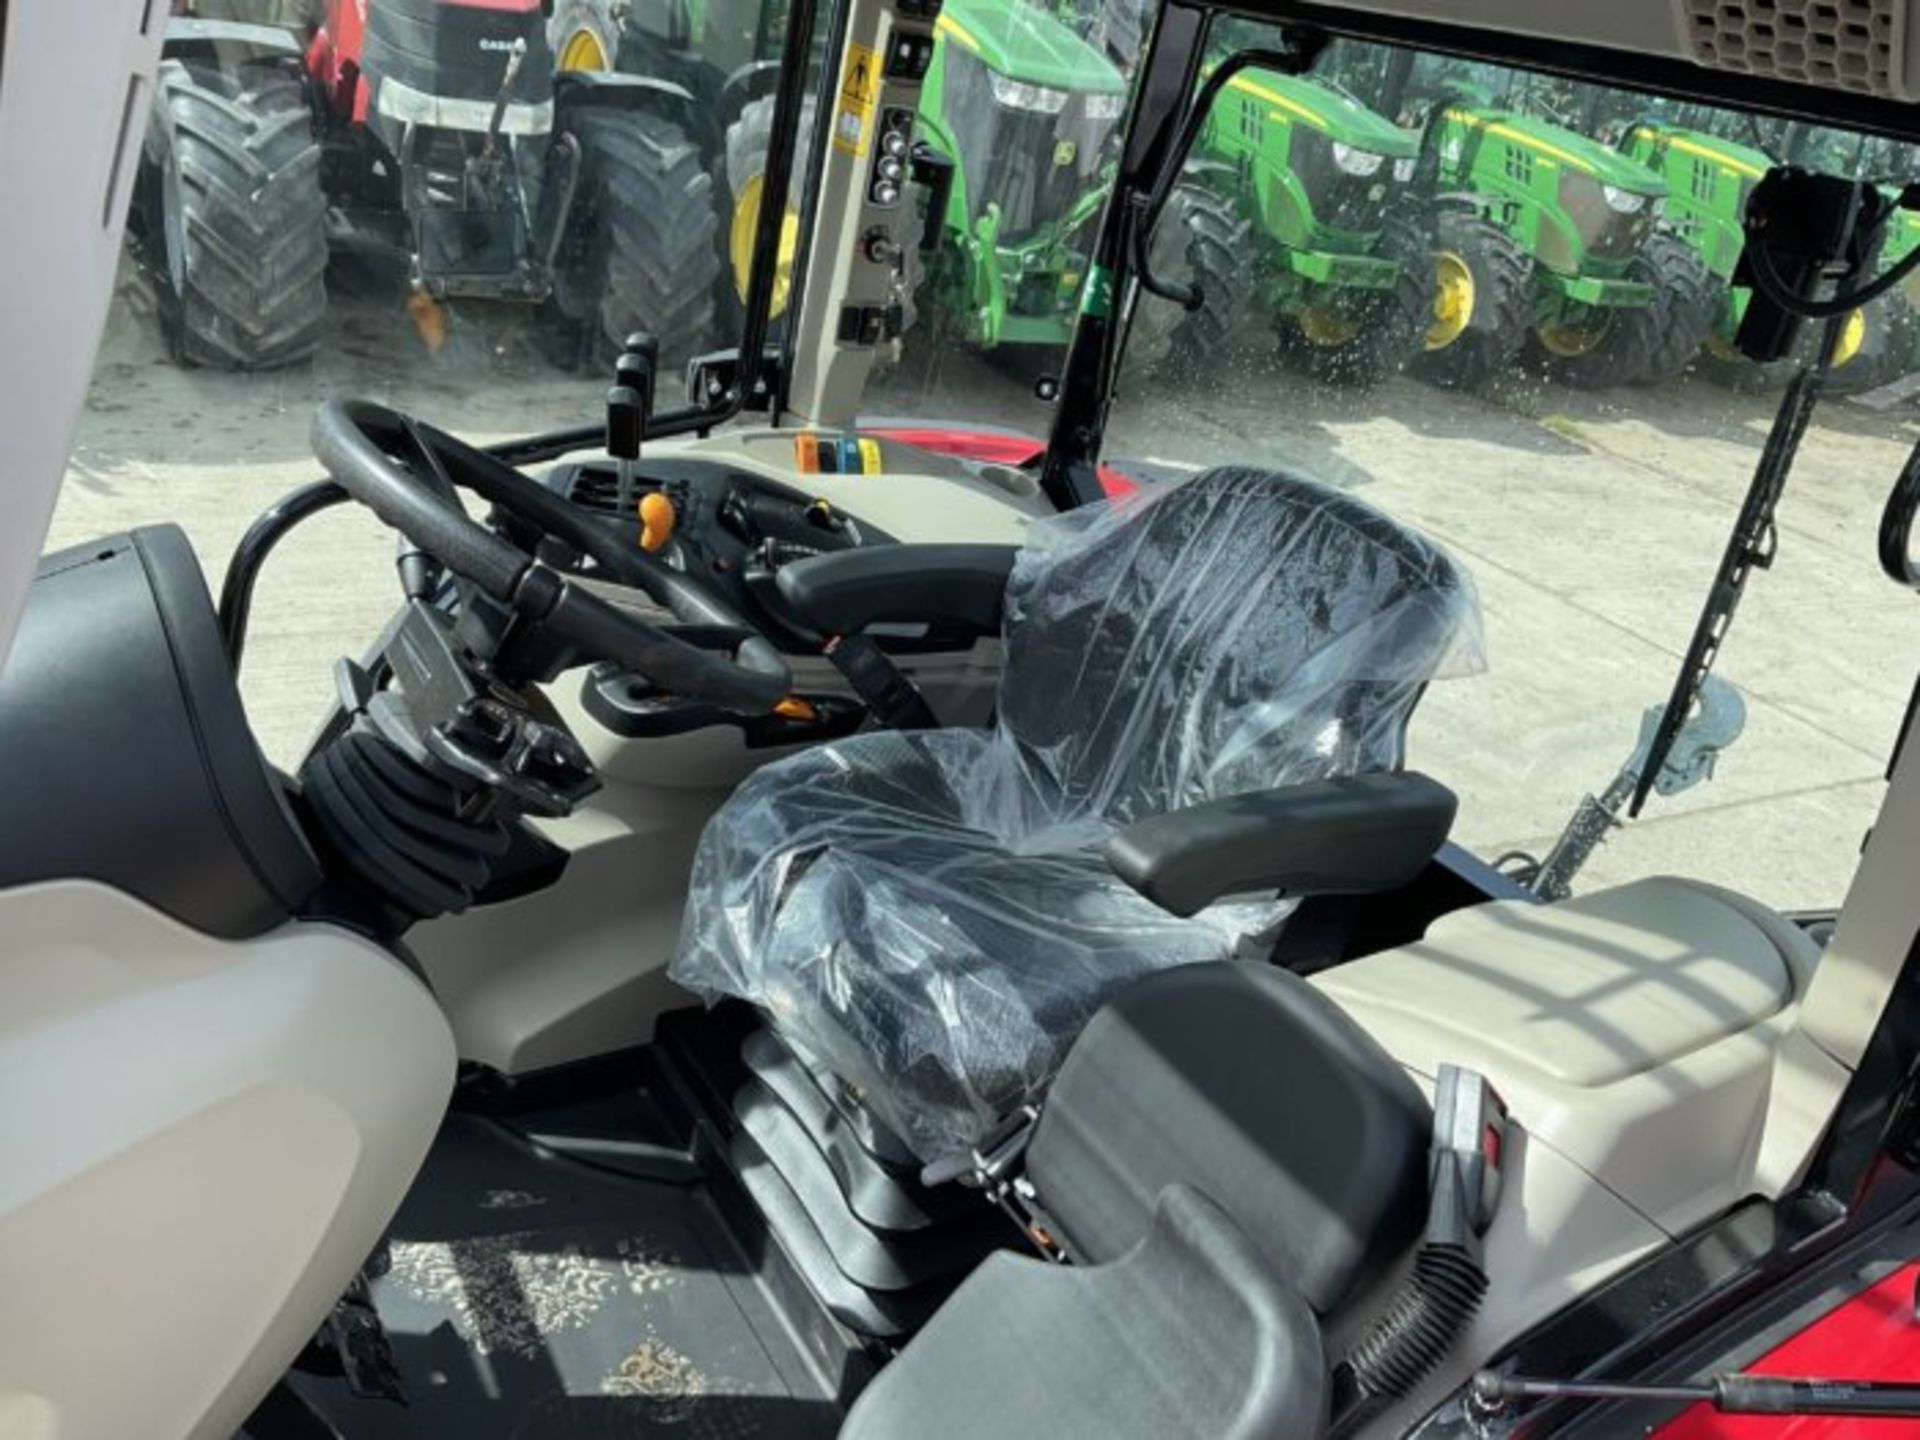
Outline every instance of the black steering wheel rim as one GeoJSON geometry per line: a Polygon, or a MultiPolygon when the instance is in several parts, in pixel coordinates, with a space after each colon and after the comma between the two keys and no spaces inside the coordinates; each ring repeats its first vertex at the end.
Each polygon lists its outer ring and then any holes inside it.
{"type": "Polygon", "coordinates": [[[368,400],[332,400],[318,407],[310,439],[320,463],[344,490],[429,556],[497,602],[572,642],[583,654],[618,665],[673,693],[748,714],[768,714],[790,691],[791,675],[777,651],[725,603],[679,572],[617,542],[585,521],[569,504],[505,462],[400,412],[368,400]],[[616,579],[634,585],[690,625],[742,632],[744,636],[732,656],[697,647],[599,597],[468,515],[456,492],[463,488],[589,555],[616,579]]]}

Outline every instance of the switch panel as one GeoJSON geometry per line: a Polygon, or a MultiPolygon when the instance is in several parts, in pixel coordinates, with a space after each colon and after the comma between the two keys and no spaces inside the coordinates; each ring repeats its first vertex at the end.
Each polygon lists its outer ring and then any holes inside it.
{"type": "Polygon", "coordinates": [[[885,76],[917,85],[924,80],[930,67],[934,46],[934,38],[931,34],[902,30],[895,33],[885,61],[885,76]]]}
{"type": "Polygon", "coordinates": [[[917,201],[913,147],[919,95],[932,65],[940,0],[843,0],[845,41],[832,91],[832,143],[823,160],[786,405],[791,414],[830,428],[846,428],[858,411],[865,381],[877,358],[901,335],[906,318],[907,260],[922,234],[908,207],[917,201]]]}
{"type": "Polygon", "coordinates": [[[868,192],[869,203],[879,208],[892,208],[898,205],[906,185],[914,111],[901,107],[889,107],[882,115],[868,192]]]}

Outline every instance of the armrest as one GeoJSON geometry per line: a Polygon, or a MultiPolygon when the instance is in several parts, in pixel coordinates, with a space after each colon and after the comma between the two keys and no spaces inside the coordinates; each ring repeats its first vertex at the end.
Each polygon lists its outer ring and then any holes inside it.
{"type": "Polygon", "coordinates": [[[1457,810],[1457,798],[1445,786],[1417,772],[1390,772],[1334,779],[1244,794],[1151,817],[1124,828],[1110,839],[1104,852],[1111,869],[1136,890],[1176,916],[1189,916],[1224,897],[1258,890],[1297,895],[1370,893],[1395,888],[1416,876],[1444,843],[1457,810]]]}
{"type": "Polygon", "coordinates": [[[774,580],[781,597],[801,619],[827,635],[853,634],[876,622],[925,622],[990,635],[999,632],[1005,588],[1019,547],[975,544],[896,544],[864,547],[811,557],[781,567],[774,580]]]}

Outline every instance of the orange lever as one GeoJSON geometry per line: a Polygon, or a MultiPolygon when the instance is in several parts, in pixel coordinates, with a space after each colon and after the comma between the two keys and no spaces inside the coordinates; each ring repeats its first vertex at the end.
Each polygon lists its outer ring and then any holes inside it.
{"type": "Polygon", "coordinates": [[[651,491],[642,497],[638,505],[638,513],[641,527],[639,541],[642,548],[650,553],[658,552],[666,546],[673,536],[676,520],[674,508],[667,496],[658,491],[651,491]]]}

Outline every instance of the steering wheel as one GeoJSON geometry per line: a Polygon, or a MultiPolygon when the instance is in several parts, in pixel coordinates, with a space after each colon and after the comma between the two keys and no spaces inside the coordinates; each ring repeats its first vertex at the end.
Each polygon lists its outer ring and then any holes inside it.
{"type": "Polygon", "coordinates": [[[395,410],[363,399],[323,403],[312,422],[311,444],[321,464],[344,490],[454,575],[572,645],[587,659],[610,662],[676,694],[747,714],[768,714],[790,691],[791,675],[777,651],[725,602],[688,577],[611,535],[559,496],[499,459],[395,410]],[[468,489],[527,527],[556,537],[594,559],[617,579],[637,587],[683,622],[711,634],[716,628],[738,638],[730,655],[700,648],[613,605],[536,559],[516,542],[470,518],[456,489],[468,489]]]}

